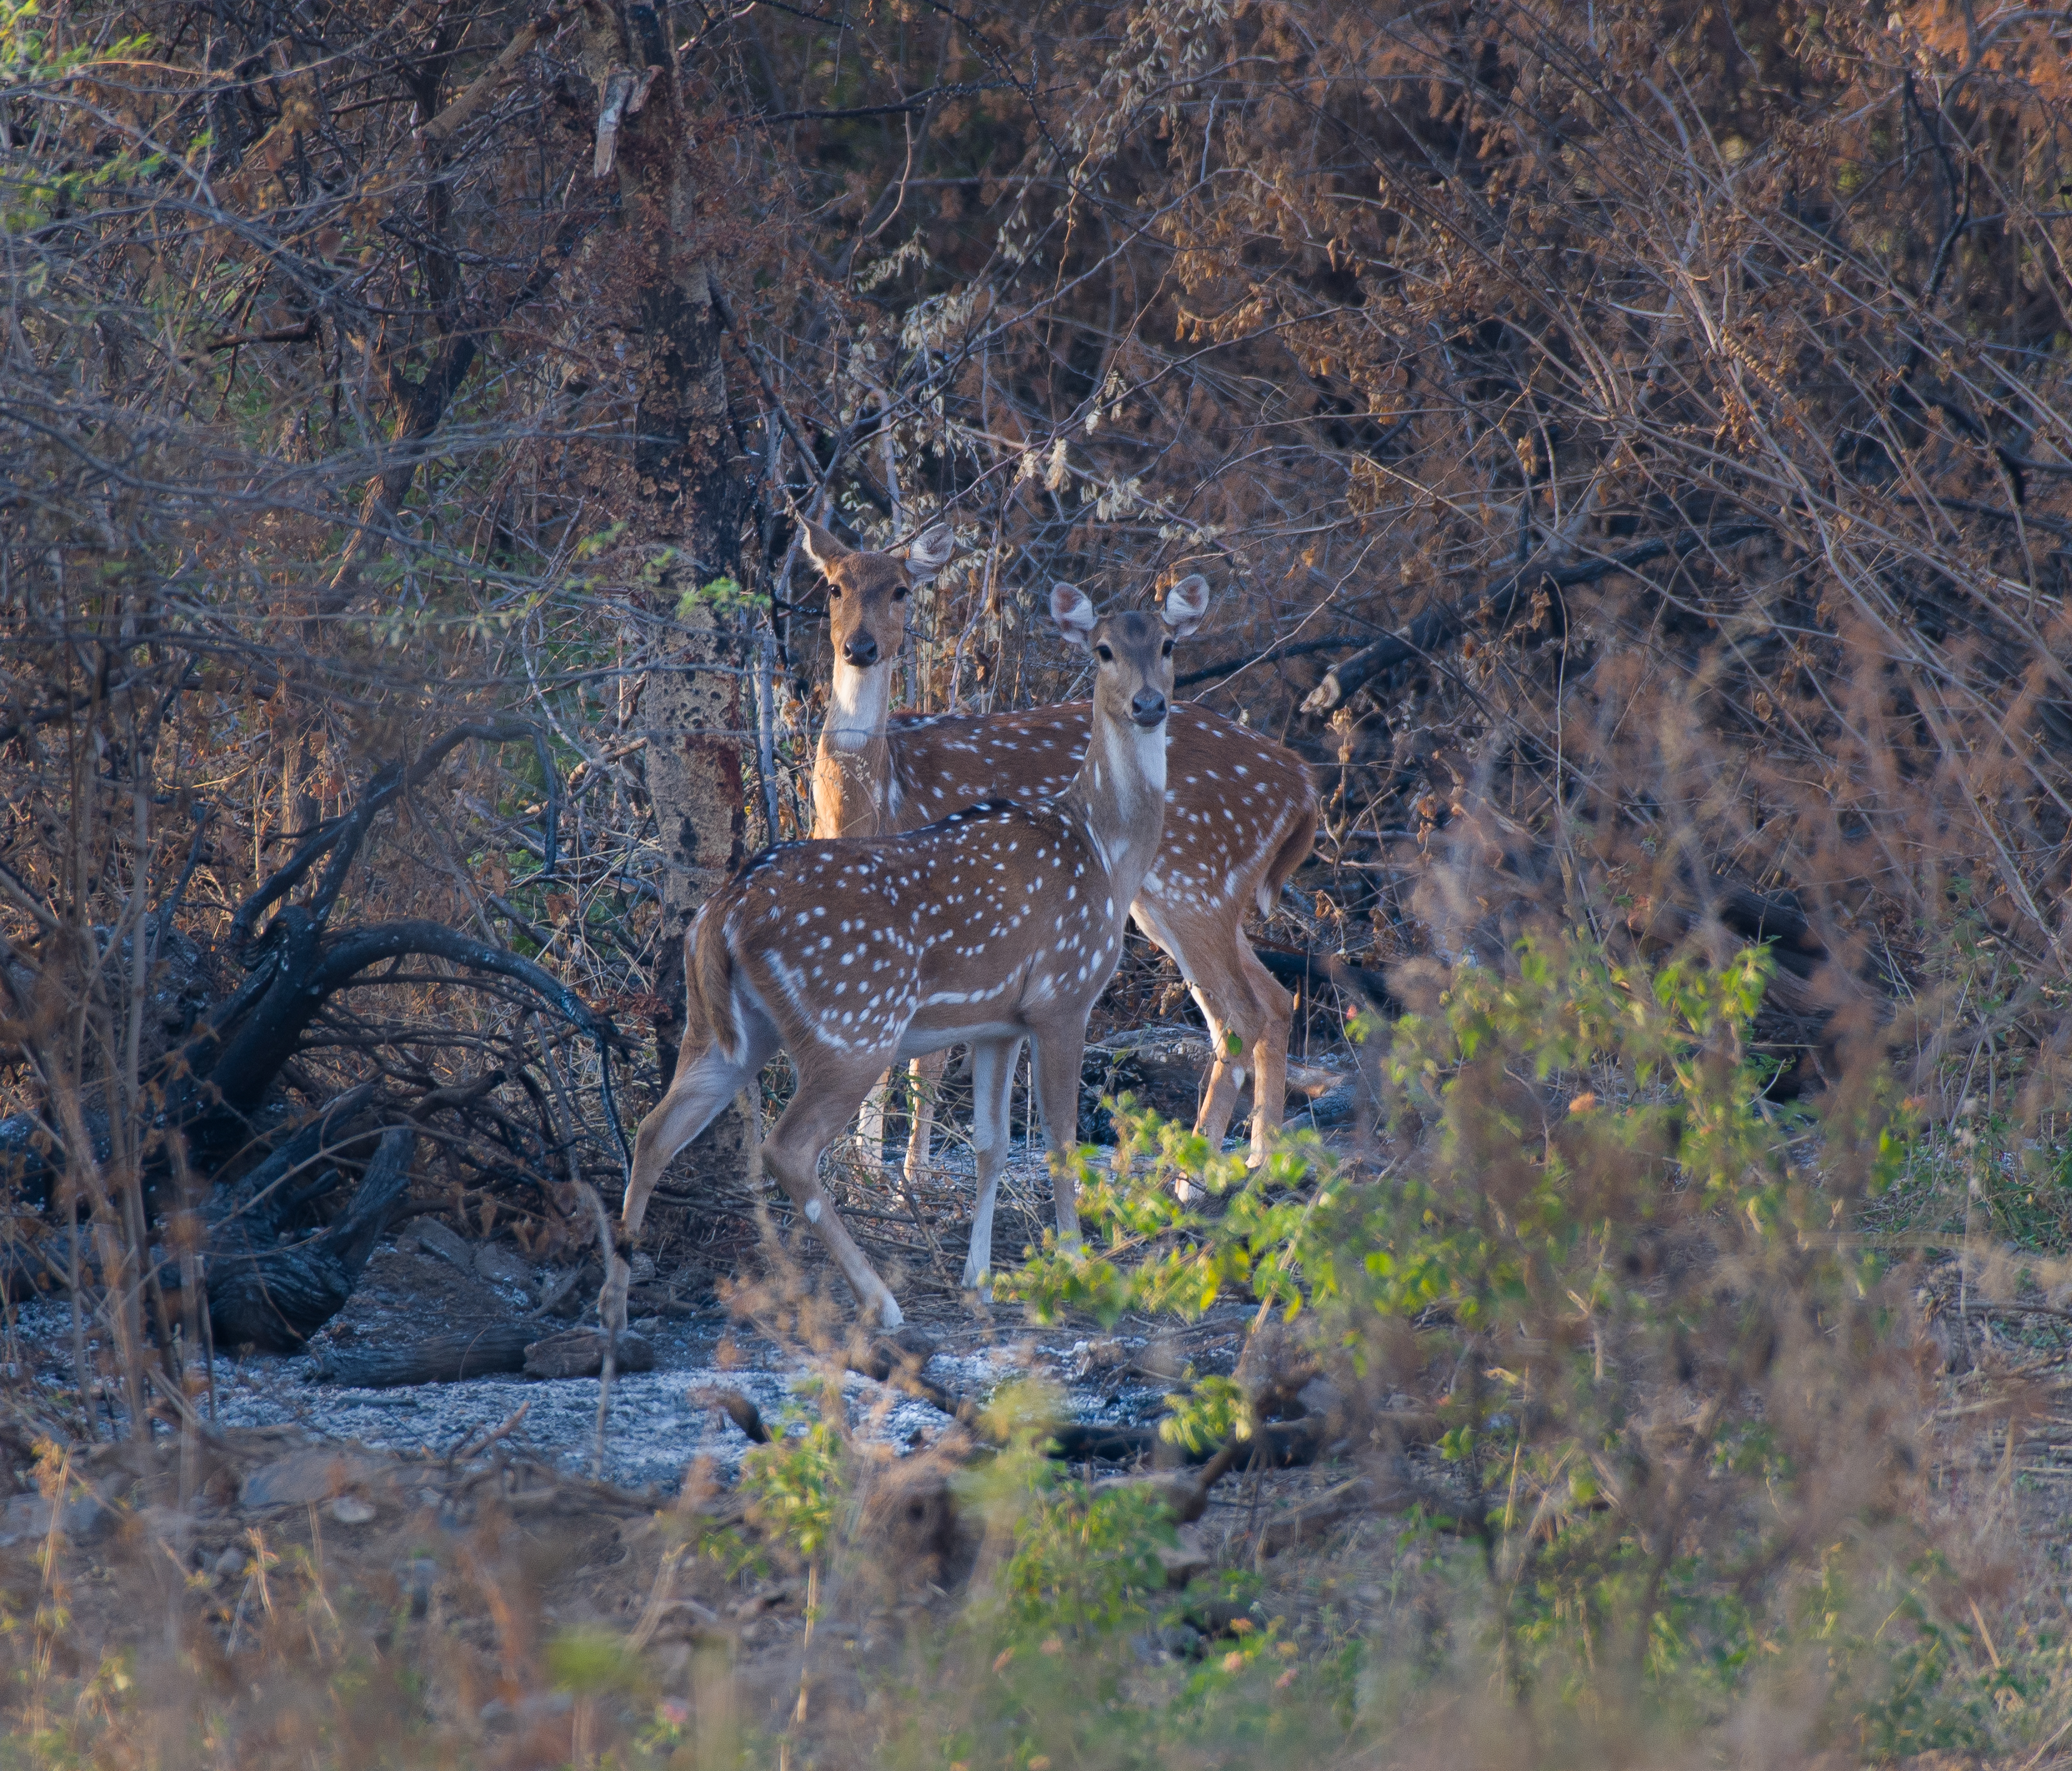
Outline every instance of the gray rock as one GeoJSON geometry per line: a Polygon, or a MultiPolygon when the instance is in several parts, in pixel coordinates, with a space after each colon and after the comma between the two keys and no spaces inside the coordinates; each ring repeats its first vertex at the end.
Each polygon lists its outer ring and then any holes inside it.
{"type": "MultiPolygon", "coordinates": [[[[49,1537],[52,1528],[54,1504],[51,1498],[39,1494],[14,1497],[0,1511],[0,1545],[20,1546],[49,1537]]],[[[91,1543],[104,1536],[117,1523],[113,1511],[89,1490],[76,1494],[56,1507],[57,1531],[74,1543],[91,1543]]]]}
{"type": "Polygon", "coordinates": [[[480,1277],[491,1284],[512,1287],[529,1293],[533,1281],[533,1268],[514,1248],[504,1243],[486,1243],[475,1251],[474,1271],[480,1277]]]}
{"type": "Polygon", "coordinates": [[[401,1584],[408,1600],[411,1617],[421,1619],[429,1610],[430,1599],[438,1574],[438,1562],[429,1557],[413,1558],[401,1571],[401,1584]]]}
{"type": "Polygon", "coordinates": [[[1170,1588],[1183,1588],[1194,1579],[1211,1571],[1214,1560],[1190,1527],[1183,1527],[1178,1532],[1178,1541],[1173,1547],[1158,1547],[1154,1552],[1163,1569],[1166,1584],[1170,1588]]]}
{"type": "Polygon", "coordinates": [[[243,1505],[249,1508],[325,1502],[347,1491],[388,1481],[391,1467],[380,1460],[334,1448],[314,1448],[273,1461],[246,1476],[240,1496],[243,1505]]]}
{"type": "Polygon", "coordinates": [[[434,1218],[417,1218],[399,1241],[414,1243],[422,1251],[444,1259],[464,1273],[473,1273],[475,1270],[474,1251],[462,1237],[434,1218]]]}

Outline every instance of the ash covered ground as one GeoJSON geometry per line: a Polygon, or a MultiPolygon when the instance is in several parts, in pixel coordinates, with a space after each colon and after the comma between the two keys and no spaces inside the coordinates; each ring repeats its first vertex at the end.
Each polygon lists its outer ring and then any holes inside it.
{"type": "MultiPolygon", "coordinates": [[[[515,1373],[376,1390],[319,1381],[327,1358],[406,1346],[429,1337],[526,1319],[571,1276],[568,1268],[527,1261],[511,1240],[468,1241],[432,1218],[409,1220],[377,1248],[347,1306],[298,1355],[218,1354],[215,1361],[214,1421],[224,1428],[295,1424],[314,1436],[377,1449],[448,1455],[525,1412],[505,1439],[510,1448],[577,1474],[590,1468],[600,1385],[595,1379],[530,1379],[515,1373]]],[[[714,1475],[730,1481],[751,1441],[700,1392],[730,1388],[749,1397],[771,1431],[800,1430],[816,1413],[826,1369],[730,1314],[707,1290],[668,1315],[635,1320],[635,1330],[654,1346],[655,1368],[615,1378],[606,1436],[606,1480],[625,1488],[674,1494],[696,1459],[709,1459],[714,1475]]],[[[907,1301],[910,1317],[939,1348],[926,1366],[927,1378],[953,1396],[981,1402],[1003,1380],[1022,1373],[1043,1375],[1064,1392],[1067,1413],[1084,1422],[1137,1422],[1157,1417],[1186,1364],[1211,1370],[1219,1363],[1215,1324],[1174,1337],[1123,1327],[1106,1337],[1088,1325],[1050,1331],[1031,1327],[1018,1305],[979,1310],[949,1286],[916,1282],[907,1301]]],[[[853,1373],[841,1377],[848,1416],[855,1431],[902,1451],[931,1441],[952,1420],[931,1403],[853,1373]]],[[[43,1299],[14,1310],[8,1362],[56,1389],[71,1387],[71,1312],[62,1299],[43,1299]]],[[[1018,1198],[1030,1212],[1048,1184],[1042,1154],[1018,1148],[1004,1203],[1018,1198]]],[[[542,1338],[573,1325],[566,1317],[537,1317],[542,1338]]],[[[964,1177],[942,1176],[947,1219],[964,1177]]],[[[941,1222],[935,1227],[962,1251],[964,1224],[941,1222]]]]}

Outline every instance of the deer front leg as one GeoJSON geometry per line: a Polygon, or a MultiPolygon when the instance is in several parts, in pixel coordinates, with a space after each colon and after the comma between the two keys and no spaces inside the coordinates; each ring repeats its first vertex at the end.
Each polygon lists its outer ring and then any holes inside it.
{"type": "Polygon", "coordinates": [[[1032,1069],[1048,1148],[1054,1160],[1054,1195],[1060,1244],[1076,1247],[1079,1239],[1075,1182],[1068,1167],[1070,1156],[1077,1148],[1079,1089],[1084,1047],[1085,1023],[1083,1017],[1073,1026],[1036,1032],[1032,1069]]]}
{"type": "Polygon", "coordinates": [[[901,1327],[905,1318],[892,1294],[846,1230],[817,1178],[820,1157],[847,1124],[882,1064],[858,1070],[851,1064],[847,1075],[800,1061],[793,1053],[800,1078],[794,1099],[763,1146],[763,1165],[828,1251],[865,1312],[874,1314],[887,1330],[901,1327]]]}
{"type": "Polygon", "coordinates": [[[977,1173],[977,1190],[968,1252],[961,1280],[965,1289],[989,1292],[993,1222],[1000,1175],[1009,1151],[1011,1136],[1011,1091],[1022,1042],[1018,1038],[975,1042],[971,1054],[973,1087],[973,1144],[977,1173]]]}

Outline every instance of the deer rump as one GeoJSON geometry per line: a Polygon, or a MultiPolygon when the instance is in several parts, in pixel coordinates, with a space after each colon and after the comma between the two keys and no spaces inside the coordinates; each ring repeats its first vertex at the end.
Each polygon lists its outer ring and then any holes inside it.
{"type": "Polygon", "coordinates": [[[1122,906],[1114,904],[1093,839],[1069,812],[994,799],[893,838],[820,840],[765,849],[699,913],[689,973],[710,1045],[730,1064],[742,1065],[779,1046],[794,1056],[832,1057],[861,1078],[857,1098],[886,1063],[976,1038],[1079,1029],[1120,958],[1122,906]],[[990,1003],[998,1010],[975,1022],[972,1009],[990,1003]]]}

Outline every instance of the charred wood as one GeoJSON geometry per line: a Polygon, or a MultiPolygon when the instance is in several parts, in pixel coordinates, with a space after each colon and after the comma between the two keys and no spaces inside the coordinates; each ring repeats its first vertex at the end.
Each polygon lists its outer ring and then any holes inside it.
{"type": "Polygon", "coordinates": [[[248,1346],[269,1351],[294,1351],[345,1304],[390,1214],[408,1187],[417,1133],[406,1127],[386,1131],[346,1214],[327,1230],[304,1243],[240,1254],[213,1249],[208,1264],[206,1283],[212,1329],[218,1346],[231,1349],[248,1346]]]}
{"type": "MultiPolygon", "coordinates": [[[[541,1379],[596,1377],[602,1373],[606,1337],[597,1330],[578,1329],[536,1340],[525,1349],[522,1368],[527,1377],[541,1379]]],[[[656,1358],[653,1345],[643,1336],[623,1333],[618,1337],[615,1352],[615,1370],[620,1373],[652,1370],[656,1358]]]]}
{"type": "Polygon", "coordinates": [[[347,1354],[328,1351],[319,1358],[314,1377],[318,1382],[360,1387],[385,1387],[448,1382],[523,1370],[527,1348],[542,1339],[536,1324],[516,1321],[491,1324],[476,1329],[432,1337],[405,1347],[347,1354]]]}

